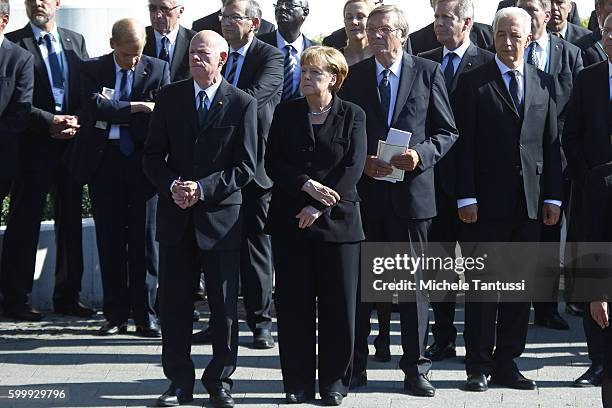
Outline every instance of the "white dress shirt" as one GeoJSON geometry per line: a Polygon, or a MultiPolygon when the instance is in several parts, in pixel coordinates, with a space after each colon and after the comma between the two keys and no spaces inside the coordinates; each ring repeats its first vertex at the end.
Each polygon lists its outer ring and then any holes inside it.
{"type": "MultiPolygon", "coordinates": [[[[402,68],[402,57],[395,61],[389,68],[390,72],[388,78],[390,84],[391,90],[391,94],[389,110],[387,121],[388,126],[391,126],[398,92],[400,79],[402,68]]],[[[377,60],[375,58],[376,67],[376,71],[377,85],[379,85],[383,78],[383,72],[386,68],[377,60]]]]}
{"type": "Polygon", "coordinates": [[[560,37],[565,40],[566,39],[568,26],[568,22],[566,22],[566,23],[562,29],[559,32],[560,37]]]}
{"type": "Polygon", "coordinates": [[[292,43],[288,43],[282,36],[277,29],[276,34],[277,47],[283,52],[283,55],[285,55],[285,46],[290,45],[297,51],[293,56],[295,69],[293,73],[293,89],[295,90],[299,89],[300,82],[301,76],[301,71],[300,58],[303,51],[305,47],[303,33],[292,43]]]}
{"type": "MultiPolygon", "coordinates": [[[[536,46],[537,68],[545,72],[547,71],[548,60],[550,40],[547,32],[540,39],[535,40],[536,46]]],[[[531,49],[531,44],[525,49],[524,54],[525,62],[527,62],[531,49]]]]}
{"type": "Polygon", "coordinates": [[[0,45],[1,47],[4,40],[4,34],[0,33],[0,45]]]}
{"type": "Polygon", "coordinates": [[[235,73],[234,78],[232,85],[236,86],[237,82],[238,82],[242,67],[248,50],[252,43],[254,36],[242,47],[237,50],[231,47],[229,49],[229,53],[228,60],[225,65],[225,73],[224,78],[228,75],[234,62],[233,52],[237,52],[239,54],[235,73]]]}
{"type": "MultiPolygon", "coordinates": [[[[121,72],[122,68],[118,65],[114,55],[113,54],[113,58],[115,66],[116,76],[114,92],[113,96],[113,100],[115,101],[119,100],[120,95],[121,83],[123,75],[121,72]]],[[[108,138],[110,140],[116,140],[120,139],[120,125],[111,125],[108,138]]],[[[128,74],[127,85],[130,90],[133,88],[133,84],[134,70],[128,70],[127,73],[128,74]]]]}
{"type": "MultiPolygon", "coordinates": [[[[508,72],[513,70],[505,65],[496,55],[495,60],[500,70],[505,86],[509,91],[510,80],[510,76],[508,72]]],[[[524,80],[524,65],[521,65],[513,71],[518,71],[517,80],[518,78],[518,84],[522,101],[524,101],[524,80]]],[[[477,198],[464,198],[457,200],[457,208],[461,208],[473,204],[477,204],[477,198]]],[[[543,203],[555,204],[561,208],[562,202],[558,200],[553,200],[546,199],[543,203]]]]}
{"type": "Polygon", "coordinates": [[[441,67],[443,73],[448,63],[447,55],[452,51],[458,58],[453,58],[453,74],[457,74],[456,73],[464,55],[469,47],[471,43],[468,38],[464,43],[455,49],[451,50],[447,49],[445,45],[443,48],[443,55],[441,67]]]}
{"type": "Polygon", "coordinates": [[[57,111],[62,111],[64,103],[68,98],[69,87],[67,86],[69,78],[69,70],[67,60],[61,44],[59,32],[56,25],[50,32],[46,32],[30,22],[30,26],[34,35],[34,39],[38,46],[47,70],[47,72],[50,86],[53,91],[52,85],[53,83],[49,61],[48,50],[44,40],[40,44],[37,42],[47,34],[51,34],[52,38],[51,43],[55,52],[59,57],[60,67],[64,83],[63,94],[63,99],[58,92],[53,92],[54,100],[57,111]]]}
{"type": "MultiPolygon", "coordinates": [[[[172,31],[165,35],[168,39],[169,44],[168,45],[169,64],[171,64],[173,60],[174,51],[175,51],[177,36],[180,27],[178,23],[172,31]]],[[[164,35],[161,34],[155,30],[154,31],[156,42],[156,52],[158,57],[162,49],[162,39],[164,35]]]]}

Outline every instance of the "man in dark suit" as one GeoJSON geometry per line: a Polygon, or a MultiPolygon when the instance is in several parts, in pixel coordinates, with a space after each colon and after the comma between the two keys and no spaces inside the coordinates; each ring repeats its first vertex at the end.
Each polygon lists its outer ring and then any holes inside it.
{"type": "Polygon", "coordinates": [[[574,3],[569,0],[551,0],[551,14],[550,19],[547,24],[547,29],[553,34],[573,44],[575,44],[577,40],[585,35],[589,34],[589,30],[579,25],[569,22],[568,19],[570,13],[574,8],[574,3]]]}
{"type": "MultiPolygon", "coordinates": [[[[457,145],[456,188],[458,214],[462,223],[462,241],[471,243],[486,242],[537,242],[540,236],[542,220],[546,225],[555,225],[559,219],[562,196],[561,156],[557,126],[557,115],[554,99],[554,82],[551,76],[524,62],[524,50],[531,40],[531,19],[528,13],[516,6],[497,11],[494,22],[494,30],[497,54],[494,60],[464,75],[453,97],[457,122],[461,136],[457,145]]],[[[514,361],[524,351],[530,312],[530,302],[486,302],[481,299],[472,300],[469,296],[466,300],[464,337],[466,346],[467,391],[484,391],[488,389],[487,377],[491,374],[491,383],[517,389],[535,389],[536,383],[522,376],[514,361]]],[[[519,267],[530,271],[535,266],[523,261],[519,267]]],[[[465,251],[468,256],[479,250],[477,245],[465,251]]],[[[510,265],[516,265],[516,260],[503,258],[510,265]]],[[[492,269],[489,273],[500,273],[492,269]]]]}
{"type": "MultiPolygon", "coordinates": [[[[576,3],[573,1],[571,1],[571,10],[569,11],[567,20],[571,23],[580,26],[581,22],[578,12],[576,3]]],[[[508,7],[512,7],[517,5],[517,0],[501,0],[498,5],[497,10],[508,7]]]]}
{"type": "MultiPolygon", "coordinates": [[[[418,55],[423,52],[428,51],[441,46],[440,42],[436,38],[434,30],[434,22],[424,27],[417,31],[410,34],[411,47],[414,55],[418,55]]],[[[490,25],[474,22],[470,34],[470,41],[476,45],[477,47],[489,50],[493,48],[493,37],[490,25]]],[[[435,6],[436,0],[430,0],[432,10],[435,6]]]]}
{"type": "Polygon", "coordinates": [[[158,95],[145,146],[144,171],[156,187],[159,195],[157,218],[157,238],[160,244],[160,308],[162,320],[162,362],[165,374],[172,384],[157,401],[159,406],[175,406],[192,400],[195,376],[194,366],[190,357],[192,322],[194,284],[203,268],[211,314],[213,355],[202,377],[202,382],[209,393],[213,407],[234,407],[234,402],[229,392],[232,384],[230,377],[236,367],[238,339],[237,297],[240,259],[242,190],[254,177],[257,161],[257,100],[222,79],[221,72],[228,56],[228,43],[214,31],[203,31],[193,37],[190,47],[190,64],[193,80],[182,81],[166,86],[158,95]]]}
{"type": "Polygon", "coordinates": [[[154,107],[151,96],[170,81],[168,63],[142,54],[146,36],[144,27],[134,19],[121,19],[113,25],[110,42],[113,53],[85,62],[82,71],[83,108],[81,114],[82,127],[68,158],[70,169],[79,181],[89,184],[96,231],[104,295],[104,313],[106,321],[99,331],[100,336],[127,332],[127,320],[131,314],[135,322],[137,335],[145,337],[160,337],[160,332],[154,307],[157,283],[156,276],[147,277],[145,246],[147,201],[154,196],[155,191],[142,172],[142,151],[147,134],[150,115],[154,107]]]}
{"type": "Polygon", "coordinates": [[[25,7],[30,22],[23,28],[6,35],[7,39],[24,48],[34,55],[34,84],[33,105],[28,128],[19,142],[18,169],[11,190],[11,208],[3,244],[2,273],[0,286],[4,297],[4,310],[6,315],[23,320],[41,320],[41,314],[30,306],[27,295],[31,292],[35,270],[36,255],[41,219],[48,191],[54,191],[55,229],[57,248],[53,302],[55,311],[59,313],[87,317],[95,312],[81,303],[79,299],[83,269],[81,213],[82,186],[75,181],[62,162],[62,157],[79,127],[76,115],[80,104],[80,94],[79,85],[82,60],[88,58],[83,35],[56,26],[56,13],[60,2],[56,1],[26,2],[25,7]]]}
{"type": "Polygon", "coordinates": [[[309,12],[308,0],[279,0],[275,6],[275,16],[278,26],[278,30],[265,34],[259,36],[259,39],[280,49],[284,55],[284,81],[281,100],[291,100],[302,96],[299,86],[300,82],[300,58],[303,50],[315,44],[301,33],[301,28],[309,12]]]}
{"type": "MultiPolygon", "coordinates": [[[[458,137],[442,73],[438,64],[418,57],[413,57],[403,51],[403,44],[408,36],[408,25],[402,11],[396,6],[380,6],[372,11],[367,22],[368,42],[375,56],[352,66],[340,96],[364,108],[367,116],[367,144],[368,156],[363,177],[357,187],[362,201],[362,216],[366,239],[373,242],[409,242],[415,253],[423,253],[431,221],[436,214],[433,167],[448,151],[458,137]],[[378,140],[386,140],[390,128],[412,132],[412,136],[406,153],[393,157],[390,164],[377,158],[378,140]],[[392,174],[392,166],[405,171],[403,182],[392,183],[375,179],[392,174]]],[[[411,394],[432,397],[436,391],[426,377],[432,362],[424,356],[424,343],[428,320],[428,294],[416,290],[416,300],[400,301],[402,356],[400,366],[405,375],[404,389],[411,394]]],[[[363,385],[367,382],[366,373],[372,304],[359,301],[356,318],[356,338],[352,386],[363,385]]]]}
{"type": "MultiPolygon", "coordinates": [[[[495,56],[489,51],[479,48],[470,41],[470,31],[473,25],[474,6],[471,0],[437,0],[435,8],[434,30],[437,39],[443,46],[423,53],[418,56],[440,63],[448,93],[452,96],[461,75],[492,60],[495,56]]],[[[432,221],[429,241],[449,244],[442,256],[455,256],[455,244],[459,239],[459,223],[457,218],[455,188],[454,148],[434,167],[437,215],[432,221]]],[[[432,302],[435,323],[432,327],[434,342],[426,351],[426,356],[434,362],[456,356],[455,343],[457,332],[454,324],[456,292],[450,291],[441,302],[432,302]]]]}
{"type": "MultiPolygon", "coordinates": [[[[266,174],[264,167],[265,146],[275,107],[280,101],[283,83],[283,55],[278,49],[257,39],[255,35],[261,13],[258,3],[253,0],[227,0],[223,9],[221,22],[223,35],[229,45],[229,57],[223,74],[226,80],[257,99],[258,105],[257,123],[258,130],[257,168],[254,180],[242,190],[243,197],[242,212],[244,222],[240,269],[241,285],[247,317],[247,322],[254,336],[253,347],[263,349],[274,347],[274,341],[270,331],[272,320],[271,312],[273,271],[270,237],[263,233],[270,201],[272,182],[266,174]]],[[[193,335],[196,341],[205,336],[205,331],[193,335]]]]}
{"type": "MultiPolygon", "coordinates": [[[[570,96],[574,80],[583,67],[580,49],[556,36],[549,35],[546,30],[551,13],[551,0],[519,0],[517,4],[531,15],[532,21],[532,41],[525,51],[524,60],[554,77],[555,81],[555,99],[558,115],[558,132],[561,137],[565,118],[565,109],[570,96]]],[[[534,324],[559,330],[568,330],[569,326],[558,312],[558,302],[534,302],[535,319],[534,324]]],[[[559,243],[561,239],[561,222],[551,226],[542,225],[541,241],[559,243]]],[[[540,255],[542,266],[549,264],[559,265],[561,255],[559,249],[552,252],[542,251],[540,255]]],[[[567,172],[565,160],[563,160],[564,179],[563,210],[567,209],[571,189],[569,173],[567,172]]],[[[558,288],[559,284],[558,277],[553,277],[552,286],[538,289],[547,293],[555,300],[558,296],[558,288]]],[[[543,269],[540,274],[544,273],[543,269]]]]}
{"type": "Polygon", "coordinates": [[[22,134],[26,130],[31,109],[34,78],[33,67],[33,56],[29,53],[4,38],[3,32],[9,21],[10,9],[9,0],[0,0],[0,53],[3,57],[0,61],[0,76],[3,80],[0,84],[0,147],[0,207],[9,192],[12,179],[15,175],[17,164],[17,153],[18,141],[22,134]]]}
{"type": "MultiPolygon", "coordinates": [[[[604,61],[608,59],[603,43],[601,32],[600,30],[593,30],[592,32],[584,36],[577,41],[576,44],[582,51],[583,62],[585,67],[592,65],[598,62],[604,61]]],[[[600,26],[603,27],[603,24],[608,15],[612,14],[612,0],[595,0],[595,11],[600,26]]]]}
{"type": "MultiPolygon", "coordinates": [[[[222,10],[221,8],[220,10],[194,21],[192,25],[192,30],[198,32],[204,30],[212,30],[222,35],[221,25],[220,18],[222,10]]],[[[255,34],[259,35],[271,32],[277,28],[271,23],[266,20],[261,18],[261,14],[257,17],[260,18],[260,25],[257,30],[255,34]]],[[[226,2],[228,0],[222,0],[222,7],[226,2]]]]}
{"type": "MultiPolygon", "coordinates": [[[[612,144],[610,138],[612,131],[612,110],[610,112],[612,64],[612,57],[604,61],[592,65],[581,72],[576,80],[568,106],[562,141],[567,160],[573,179],[573,190],[581,193],[573,195],[571,216],[576,224],[579,242],[584,239],[584,226],[590,215],[578,205],[576,209],[576,200],[582,199],[582,193],[585,178],[593,168],[612,161],[612,144]]],[[[574,381],[574,386],[582,387],[600,385],[603,373],[604,341],[601,332],[588,312],[583,315],[583,323],[591,366],[585,373],[574,381]]],[[[604,43],[605,50],[612,55],[612,39],[610,35],[612,28],[612,13],[604,20],[604,29],[607,33],[604,43]]]]}

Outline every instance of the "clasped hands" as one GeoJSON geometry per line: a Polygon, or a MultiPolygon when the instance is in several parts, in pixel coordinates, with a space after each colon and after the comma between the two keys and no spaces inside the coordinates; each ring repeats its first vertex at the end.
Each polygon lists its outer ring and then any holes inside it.
{"type": "Polygon", "coordinates": [[[365,164],[364,173],[369,176],[375,178],[386,177],[392,173],[394,167],[404,171],[414,171],[421,161],[418,154],[414,149],[407,149],[405,153],[398,155],[392,157],[390,163],[387,163],[381,160],[376,156],[372,155],[368,156],[365,164]]]}
{"type": "MultiPolygon", "coordinates": [[[[308,194],[313,198],[328,207],[335,205],[340,201],[340,196],[336,191],[318,182],[311,179],[306,182],[300,189],[308,194]]],[[[309,227],[322,215],[322,211],[318,210],[312,206],[308,205],[301,210],[295,217],[299,220],[298,226],[301,230],[309,227]]]]}
{"type": "Polygon", "coordinates": [[[200,200],[200,191],[199,186],[196,182],[192,181],[183,181],[179,179],[175,180],[171,188],[172,198],[176,205],[183,209],[189,208],[195,204],[200,200]]]}
{"type": "Polygon", "coordinates": [[[51,138],[58,139],[70,139],[74,137],[77,131],[81,127],[78,123],[78,118],[73,115],[54,115],[53,120],[49,128],[49,134],[51,138]]]}

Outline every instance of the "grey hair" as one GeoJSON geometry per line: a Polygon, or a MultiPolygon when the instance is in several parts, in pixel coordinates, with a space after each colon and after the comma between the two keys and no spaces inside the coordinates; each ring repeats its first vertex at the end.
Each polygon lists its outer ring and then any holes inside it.
{"type": "Polygon", "coordinates": [[[464,20],[468,18],[474,19],[474,6],[472,0],[433,0],[435,7],[438,3],[445,2],[449,2],[456,1],[457,3],[455,9],[455,13],[460,20],[464,20]]]}
{"type": "Polygon", "coordinates": [[[10,15],[10,5],[9,0],[0,0],[0,15],[10,15]]]}
{"type": "Polygon", "coordinates": [[[372,10],[368,17],[368,21],[374,16],[381,14],[393,13],[396,15],[397,23],[397,28],[401,29],[402,37],[402,43],[404,43],[408,37],[409,33],[409,25],[402,9],[395,5],[382,5],[377,7],[372,10]]]}
{"type": "Polygon", "coordinates": [[[493,33],[495,34],[497,31],[497,27],[500,20],[506,18],[515,18],[522,22],[523,30],[523,34],[527,36],[527,35],[531,34],[531,16],[524,9],[517,7],[507,7],[497,11],[493,23],[493,33]]]}
{"type": "Polygon", "coordinates": [[[250,18],[256,18],[261,19],[262,15],[261,7],[257,1],[253,0],[224,0],[224,8],[231,4],[235,3],[239,1],[246,1],[246,5],[245,12],[246,16],[250,18]]]}
{"type": "MultiPolygon", "coordinates": [[[[550,11],[551,9],[551,0],[534,0],[538,2],[541,8],[545,11],[550,11]]],[[[519,6],[529,0],[518,0],[517,2],[517,6],[519,6]]],[[[567,2],[569,2],[569,0],[564,0],[567,2]]]]}

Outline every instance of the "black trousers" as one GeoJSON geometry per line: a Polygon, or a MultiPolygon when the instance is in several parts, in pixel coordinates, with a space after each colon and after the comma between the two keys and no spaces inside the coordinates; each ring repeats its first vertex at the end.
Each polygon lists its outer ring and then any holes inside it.
{"type": "MultiPolygon", "coordinates": [[[[530,311],[530,302],[471,302],[470,297],[466,295],[464,337],[466,349],[466,373],[471,375],[514,372],[518,370],[514,360],[522,354],[525,347],[530,311]]],[[[487,221],[479,220],[473,224],[462,224],[462,239],[465,256],[478,256],[478,245],[470,245],[466,243],[489,242],[538,242],[541,230],[541,221],[528,219],[524,201],[517,206],[516,215],[506,221],[487,221]]],[[[517,268],[530,268],[535,270],[537,261],[510,259],[506,259],[505,266],[516,264],[517,268]]],[[[470,276],[466,272],[466,277],[469,282],[470,276]]]]}
{"type": "Polygon", "coordinates": [[[246,186],[243,190],[242,218],[243,222],[243,237],[240,258],[240,268],[241,286],[248,325],[252,332],[257,328],[263,328],[270,329],[272,320],[271,312],[273,279],[272,252],[270,236],[265,234],[264,230],[271,196],[271,189],[263,189],[253,181],[246,186]]]}
{"type": "Polygon", "coordinates": [[[203,269],[211,315],[210,321],[213,355],[202,376],[202,382],[209,392],[223,388],[230,389],[232,385],[230,377],[236,367],[238,344],[238,326],[237,305],[239,270],[239,251],[203,251],[198,248],[192,224],[178,247],[160,244],[160,265],[159,296],[162,325],[162,362],[164,373],[174,386],[193,393],[195,378],[195,368],[190,356],[191,348],[193,301],[194,285],[203,269]]]}
{"type": "MultiPolygon", "coordinates": [[[[428,323],[428,310],[429,304],[427,294],[421,291],[416,291],[416,302],[400,302],[398,306],[400,314],[402,354],[399,365],[403,372],[408,376],[414,376],[427,373],[431,366],[431,361],[424,357],[424,345],[428,323]]],[[[366,239],[371,242],[410,242],[412,248],[415,253],[420,254],[425,252],[431,220],[413,220],[397,218],[391,211],[387,211],[380,219],[369,219],[363,216],[366,239]]],[[[368,338],[371,329],[370,320],[373,304],[361,301],[358,290],[357,304],[355,349],[353,363],[353,371],[358,372],[366,372],[368,355],[368,338]]]]}
{"type": "Polygon", "coordinates": [[[157,290],[159,275],[159,245],[156,239],[156,216],[158,196],[156,194],[147,200],[146,205],[145,228],[145,261],[146,275],[145,282],[147,294],[145,301],[146,312],[151,316],[156,316],[158,308],[157,290]]]}
{"type": "Polygon", "coordinates": [[[82,186],[76,182],[69,172],[59,161],[54,167],[33,171],[19,170],[13,182],[11,189],[11,205],[3,243],[3,253],[0,278],[0,285],[6,306],[25,304],[32,289],[41,220],[48,192],[50,191],[54,210],[56,251],[54,303],[68,303],[78,300],[83,272],[83,265],[81,212],[82,186]]]}
{"type": "Polygon", "coordinates": [[[116,324],[126,323],[131,312],[136,325],[147,325],[156,315],[147,309],[148,290],[146,282],[145,239],[146,204],[153,195],[153,188],[142,171],[141,152],[135,152],[128,158],[120,152],[118,145],[108,145],[98,171],[90,184],[92,207],[94,217],[104,296],[103,311],[107,320],[116,324]]]}
{"type": "Polygon", "coordinates": [[[276,277],[275,301],[277,316],[279,348],[284,388],[285,392],[304,391],[307,396],[314,396],[317,361],[316,349],[317,341],[317,315],[318,319],[318,367],[319,391],[322,395],[332,391],[347,395],[350,381],[354,339],[355,303],[359,270],[359,243],[332,243],[307,239],[299,231],[286,234],[276,234],[272,238],[276,277]]]}

